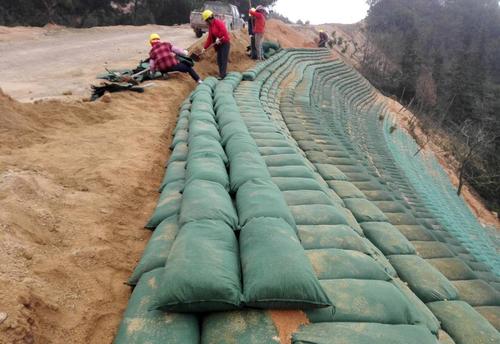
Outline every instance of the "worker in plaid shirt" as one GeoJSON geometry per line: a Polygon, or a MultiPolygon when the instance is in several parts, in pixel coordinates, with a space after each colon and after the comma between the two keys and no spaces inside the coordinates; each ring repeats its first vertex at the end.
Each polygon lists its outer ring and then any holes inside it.
{"type": "Polygon", "coordinates": [[[199,76],[188,62],[181,61],[177,58],[177,54],[182,55],[186,55],[185,51],[174,46],[167,42],[161,42],[159,34],[152,34],[150,37],[150,43],[152,47],[149,54],[150,56],[150,70],[153,74],[157,71],[162,73],[175,72],[189,73],[192,78],[198,83],[202,82],[199,76]]]}

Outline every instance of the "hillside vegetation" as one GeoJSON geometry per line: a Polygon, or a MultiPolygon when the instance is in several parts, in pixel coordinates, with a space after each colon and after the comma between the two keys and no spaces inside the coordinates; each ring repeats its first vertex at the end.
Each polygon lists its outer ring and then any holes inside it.
{"type": "MultiPolygon", "coordinates": [[[[111,1],[93,0],[3,0],[0,4],[0,25],[12,26],[16,25],[43,26],[48,23],[52,23],[74,27],[86,27],[123,24],[141,25],[148,24],[157,24],[168,25],[188,23],[191,10],[202,6],[205,0],[115,0],[111,1]]],[[[225,0],[221,2],[229,2],[238,6],[243,14],[248,11],[248,0],[235,0],[229,1],[225,0]]],[[[253,0],[252,5],[270,5],[277,0],[253,0]]]]}
{"type": "Polygon", "coordinates": [[[445,149],[452,152],[456,160],[456,167],[463,180],[468,182],[485,198],[490,202],[490,206],[498,211],[499,207],[500,181],[499,177],[500,161],[498,157],[500,128],[500,38],[500,8],[497,0],[369,0],[370,8],[365,31],[369,41],[378,48],[377,52],[366,49],[362,66],[364,75],[377,87],[401,100],[415,112],[428,135],[447,137],[442,143],[445,149]],[[383,61],[379,57],[380,50],[388,58],[383,61]]]}

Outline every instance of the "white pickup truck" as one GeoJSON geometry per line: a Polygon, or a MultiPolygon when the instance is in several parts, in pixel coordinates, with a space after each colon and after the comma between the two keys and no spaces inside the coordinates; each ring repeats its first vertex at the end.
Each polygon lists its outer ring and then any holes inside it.
{"type": "Polygon", "coordinates": [[[199,39],[204,33],[208,31],[208,26],[204,20],[203,22],[202,15],[203,11],[209,9],[214,13],[216,18],[220,19],[226,23],[226,27],[230,30],[236,30],[244,27],[245,23],[240,14],[237,7],[233,5],[223,3],[219,1],[207,1],[202,8],[192,11],[190,17],[190,24],[196,35],[199,39]]]}

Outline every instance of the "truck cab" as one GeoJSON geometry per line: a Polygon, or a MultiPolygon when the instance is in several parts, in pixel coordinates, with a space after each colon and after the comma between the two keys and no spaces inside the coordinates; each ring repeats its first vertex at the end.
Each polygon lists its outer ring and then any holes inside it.
{"type": "Polygon", "coordinates": [[[228,30],[236,30],[240,29],[244,26],[244,22],[241,17],[239,11],[237,7],[231,4],[226,4],[219,1],[206,1],[202,8],[195,10],[191,12],[190,20],[190,24],[197,37],[200,38],[204,33],[208,31],[208,26],[206,22],[202,20],[202,14],[206,9],[210,10],[214,13],[215,17],[221,20],[225,23],[228,30]]]}

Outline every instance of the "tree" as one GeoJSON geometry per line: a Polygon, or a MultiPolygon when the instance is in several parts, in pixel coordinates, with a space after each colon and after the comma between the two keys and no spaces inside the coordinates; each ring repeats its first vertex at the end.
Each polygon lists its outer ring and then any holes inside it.
{"type": "Polygon", "coordinates": [[[459,129],[459,135],[461,135],[463,139],[456,147],[455,155],[457,158],[459,166],[458,167],[459,182],[457,190],[457,195],[460,196],[464,183],[468,167],[481,153],[488,150],[494,143],[498,137],[481,122],[478,123],[471,120],[466,120],[459,129]]]}

